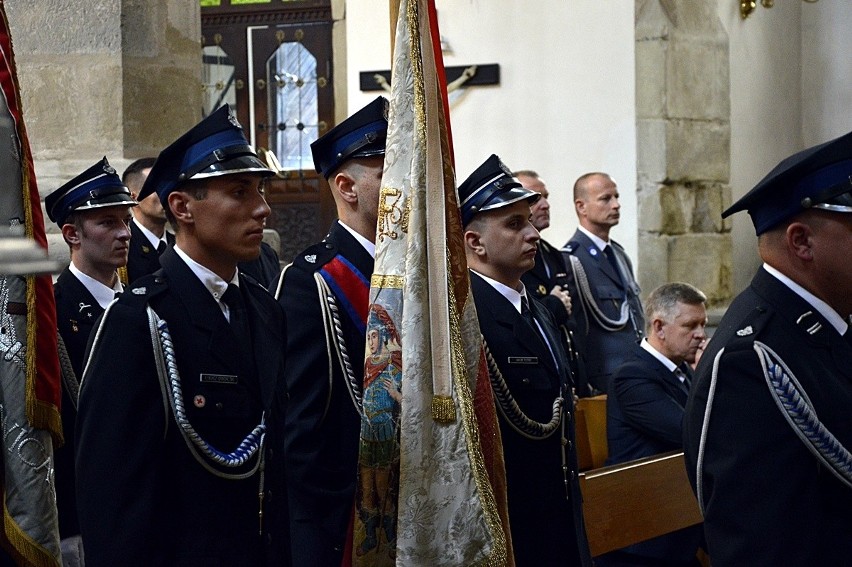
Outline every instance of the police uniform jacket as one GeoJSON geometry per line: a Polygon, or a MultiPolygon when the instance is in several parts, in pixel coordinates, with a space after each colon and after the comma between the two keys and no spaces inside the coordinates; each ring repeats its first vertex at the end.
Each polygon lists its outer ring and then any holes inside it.
{"type": "MultiPolygon", "coordinates": [[[[572,402],[569,394],[566,430],[570,497],[566,497],[565,477],[562,468],[561,429],[545,439],[531,440],[515,431],[501,414],[500,423],[507,477],[509,514],[515,558],[517,566],[591,565],[583,520],[578,480],[572,402]]],[[[549,348],[509,301],[476,273],[471,273],[471,284],[481,330],[490,351],[512,395],[524,413],[533,420],[547,424],[551,419],[553,402],[562,388],[571,387],[567,357],[559,347],[559,335],[547,310],[535,300],[529,302],[531,312],[544,330],[556,356],[557,366],[549,348]]]]}
{"type": "MultiPolygon", "coordinates": [[[[54,284],[58,331],[65,345],[69,360],[76,380],[81,377],[84,364],[86,346],[91,331],[103,310],[97,301],[80,280],[66,266],[54,284]]],[[[55,451],[55,482],[60,535],[63,539],[80,533],[76,507],[74,457],[75,447],[74,426],[77,414],[77,400],[72,398],[63,381],[61,413],[63,426],[64,445],[55,451]]]]}
{"type": "Polygon", "coordinates": [[[852,489],[832,474],[806,447],[774,402],[754,346],[762,343],[781,358],[808,397],[817,417],[847,450],[852,449],[852,348],[815,308],[762,268],[728,309],[699,364],[686,409],[684,425],[684,441],[687,469],[693,486],[701,489],[708,551],[714,565],[847,565],[852,557],[852,489]],[[698,463],[703,421],[709,411],[703,459],[698,463]],[[711,407],[707,404],[714,375],[716,384],[711,407]]]}
{"type": "MultiPolygon", "coordinates": [[[[103,317],[92,343],[89,369],[82,382],[78,418],[77,489],[79,514],[88,565],[226,565],[249,566],[287,564],[286,545],[287,532],[280,439],[284,392],[282,342],[284,334],[283,314],[274,299],[253,280],[240,276],[240,286],[251,331],[253,354],[247,357],[217,302],[176,252],[170,248],[161,257],[162,269],[132,285],[103,317]],[[259,515],[260,472],[241,480],[225,479],[207,470],[191,452],[176,423],[158,375],[145,306],[149,304],[169,326],[182,393],[181,399],[190,424],[208,444],[223,452],[230,453],[259,422],[264,411],[266,425],[263,518],[262,536],[259,515]]],[[[249,473],[254,459],[233,472],[249,473]]]]}
{"type": "MultiPolygon", "coordinates": [[[[613,376],[607,398],[607,433],[609,454],[606,465],[618,464],[671,451],[682,451],[682,421],[688,394],[688,383],[682,383],[676,375],[650,353],[637,344],[613,376]]],[[[663,565],[694,565],[697,550],[702,543],[702,528],[697,525],[625,548],[620,553],[629,554],[621,557],[639,557],[663,565]]],[[[688,364],[682,363],[679,367],[689,381],[693,374],[688,364]]]]}
{"type": "MultiPolygon", "coordinates": [[[[283,280],[277,295],[290,323],[286,339],[287,370],[285,374],[290,400],[286,421],[286,466],[288,483],[292,541],[299,543],[292,548],[294,565],[316,566],[339,565],[354,504],[360,430],[360,417],[352,400],[348,384],[337,358],[334,333],[324,322],[321,307],[323,299],[318,291],[315,275],[339,254],[364,278],[367,289],[374,264],[373,258],[347,230],[335,221],[325,241],[305,249],[283,273],[283,280]]],[[[343,342],[348,352],[354,380],[359,387],[363,382],[365,332],[345,309],[340,289],[332,289],[337,301],[343,342]]],[[[361,307],[366,313],[367,297],[361,307]]]]}
{"type": "MultiPolygon", "coordinates": [[[[612,375],[642,335],[645,323],[639,296],[639,287],[634,278],[632,265],[624,249],[611,239],[607,251],[612,250],[618,255],[628,273],[629,281],[625,282],[610,262],[587,235],[578,229],[567,244],[564,250],[567,254],[575,256],[583,266],[593,299],[605,315],[611,319],[618,319],[621,307],[626,298],[629,305],[630,316],[622,329],[618,331],[607,331],[600,326],[580,297],[578,288],[571,288],[573,316],[576,322],[578,349],[583,356],[591,385],[602,392],[606,392],[612,375]]],[[[566,263],[570,268],[570,258],[566,257],[566,263]]]]}
{"type": "MultiPolygon", "coordinates": [[[[129,223],[131,235],[129,243],[127,264],[128,280],[131,283],[145,275],[153,273],[160,268],[159,254],[156,246],[152,245],[148,238],[141,230],[134,219],[129,223]]],[[[167,231],[166,236],[167,243],[171,246],[174,242],[174,236],[167,231]]]]}

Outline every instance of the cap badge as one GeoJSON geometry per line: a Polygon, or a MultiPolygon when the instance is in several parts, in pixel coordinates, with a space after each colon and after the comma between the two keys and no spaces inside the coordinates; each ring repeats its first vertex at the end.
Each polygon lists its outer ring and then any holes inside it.
{"type": "Polygon", "coordinates": [[[511,171],[508,168],[502,161],[499,161],[499,165],[501,169],[506,175],[511,177],[512,175],[511,171]]]}
{"type": "Polygon", "coordinates": [[[752,326],[748,326],[742,329],[736,331],[736,335],[742,337],[752,335],[754,331],[753,330],[752,326]]]}
{"type": "Polygon", "coordinates": [[[238,128],[242,128],[236,116],[233,112],[233,110],[229,111],[228,120],[234,127],[238,128]]]}
{"type": "Polygon", "coordinates": [[[103,166],[103,171],[108,174],[113,175],[111,174],[116,174],[116,170],[110,165],[106,162],[103,166]]]}

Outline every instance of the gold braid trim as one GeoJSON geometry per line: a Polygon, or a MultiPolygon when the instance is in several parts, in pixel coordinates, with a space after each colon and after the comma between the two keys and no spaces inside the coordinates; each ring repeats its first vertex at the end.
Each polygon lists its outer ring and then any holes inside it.
{"type": "Polygon", "coordinates": [[[454,402],[452,397],[434,395],[431,404],[431,412],[433,420],[442,424],[448,424],[456,421],[456,411],[454,402]]]}
{"type": "Polygon", "coordinates": [[[4,529],[2,535],[3,547],[13,559],[17,565],[24,565],[28,567],[59,567],[60,563],[46,549],[33,539],[14,521],[5,504],[6,499],[4,490],[3,501],[3,515],[4,529]]]}

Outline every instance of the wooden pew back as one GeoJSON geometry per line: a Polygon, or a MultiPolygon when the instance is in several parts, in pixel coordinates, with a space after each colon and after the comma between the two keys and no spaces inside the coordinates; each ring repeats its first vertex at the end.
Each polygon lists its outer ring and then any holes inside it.
{"type": "Polygon", "coordinates": [[[616,465],[592,470],[579,474],[586,528],[592,557],[702,522],[698,504],[687,478],[682,452],[674,452],[616,465]]]}

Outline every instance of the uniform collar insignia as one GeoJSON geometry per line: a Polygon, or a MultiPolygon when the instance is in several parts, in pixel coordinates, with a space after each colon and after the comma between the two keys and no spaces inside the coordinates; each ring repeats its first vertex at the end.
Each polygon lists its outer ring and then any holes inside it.
{"type": "Polygon", "coordinates": [[[313,264],[316,262],[317,256],[316,254],[308,254],[310,255],[305,255],[304,258],[307,262],[313,264]]]}
{"type": "Polygon", "coordinates": [[[591,246],[589,250],[590,255],[594,257],[595,256],[598,254],[598,250],[595,246],[591,246]]]}
{"type": "Polygon", "coordinates": [[[136,287],[131,289],[131,293],[135,294],[136,295],[144,295],[147,291],[146,287],[142,286],[144,287],[136,287]]]}
{"type": "Polygon", "coordinates": [[[752,326],[748,326],[742,329],[736,331],[736,335],[742,337],[751,335],[754,332],[752,326]]]}

